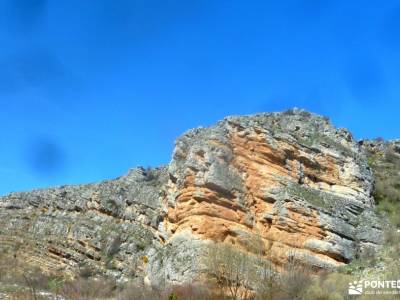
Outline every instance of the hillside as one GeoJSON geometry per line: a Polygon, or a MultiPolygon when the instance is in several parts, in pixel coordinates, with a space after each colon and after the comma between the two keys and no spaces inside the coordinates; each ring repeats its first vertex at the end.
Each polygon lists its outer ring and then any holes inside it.
{"type": "MultiPolygon", "coordinates": [[[[260,293],[260,274],[249,269],[268,270],[261,281],[266,283],[277,274],[288,274],[288,268],[293,267],[296,274],[307,271],[311,277],[344,270],[344,277],[374,266],[371,260],[367,266],[352,267],[364,257],[374,257],[381,252],[388,232],[395,232],[395,227],[400,225],[398,216],[400,199],[400,142],[356,141],[346,129],[335,128],[328,119],[299,109],[294,109],[280,113],[265,113],[248,116],[228,117],[210,127],[190,130],[177,139],[171,162],[166,166],[152,169],[136,168],[119,178],[89,185],[68,186],[11,194],[0,198],[0,247],[3,265],[14,264],[13,272],[3,272],[0,277],[5,287],[2,295],[13,294],[8,290],[11,278],[34,272],[43,274],[43,278],[60,279],[62,284],[82,278],[99,282],[99,278],[113,281],[112,291],[127,283],[160,291],[194,284],[213,285],[213,290],[222,290],[233,299],[226,272],[222,276],[217,267],[227,256],[236,261],[246,261],[248,277],[238,285],[237,299],[250,299],[260,293]]],[[[279,296],[270,299],[289,299],[291,295],[279,296]]],[[[27,286],[23,279],[19,286],[27,286]]]]}

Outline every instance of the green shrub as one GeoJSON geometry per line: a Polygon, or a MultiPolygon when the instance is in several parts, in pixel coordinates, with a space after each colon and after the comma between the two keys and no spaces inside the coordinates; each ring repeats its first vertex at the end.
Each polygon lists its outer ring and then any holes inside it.
{"type": "Polygon", "coordinates": [[[168,300],[179,300],[178,296],[173,292],[168,296],[168,300]]]}
{"type": "Polygon", "coordinates": [[[368,162],[373,172],[376,181],[375,183],[374,196],[377,206],[377,210],[385,217],[387,217],[389,222],[394,226],[398,228],[400,227],[400,155],[396,153],[390,146],[384,153],[368,153],[368,162]]]}
{"type": "Polygon", "coordinates": [[[378,212],[382,213],[383,215],[387,217],[389,222],[394,226],[398,228],[399,226],[400,228],[400,201],[393,201],[388,198],[384,197],[386,198],[380,197],[382,198],[378,198],[379,200],[377,207],[378,212]]]}

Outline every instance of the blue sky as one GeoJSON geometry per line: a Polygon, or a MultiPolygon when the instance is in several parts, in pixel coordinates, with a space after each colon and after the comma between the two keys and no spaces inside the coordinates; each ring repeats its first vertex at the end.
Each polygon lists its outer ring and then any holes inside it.
{"type": "Polygon", "coordinates": [[[275,1],[236,1],[76,0],[0,0],[0,194],[62,184],[85,183],[118,176],[137,165],[152,166],[169,163],[175,138],[189,128],[210,125],[227,115],[281,110],[296,106],[329,116],[337,126],[349,128],[357,138],[399,138],[400,54],[400,1],[333,1],[329,0],[275,1]]]}

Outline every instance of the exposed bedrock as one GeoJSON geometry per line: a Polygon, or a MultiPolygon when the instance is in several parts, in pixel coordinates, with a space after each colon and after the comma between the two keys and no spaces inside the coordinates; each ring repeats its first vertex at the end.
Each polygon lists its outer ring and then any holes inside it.
{"type": "Polygon", "coordinates": [[[363,150],[347,130],[334,128],[327,119],[301,110],[294,109],[283,113],[269,113],[238,117],[228,117],[211,127],[190,130],[177,140],[171,163],[165,167],[151,170],[135,169],[121,178],[96,184],[12,194],[0,199],[0,209],[2,228],[0,233],[1,247],[11,247],[18,242],[28,244],[26,252],[27,259],[41,262],[46,268],[74,270],[81,265],[89,265],[99,272],[107,273],[120,278],[137,277],[154,284],[163,284],[167,281],[177,284],[194,279],[202,272],[199,259],[210,242],[228,243],[244,251],[261,253],[279,268],[292,256],[304,263],[323,269],[336,267],[350,262],[359,250],[380,245],[382,237],[380,223],[374,212],[372,193],[374,180],[363,150]]]}

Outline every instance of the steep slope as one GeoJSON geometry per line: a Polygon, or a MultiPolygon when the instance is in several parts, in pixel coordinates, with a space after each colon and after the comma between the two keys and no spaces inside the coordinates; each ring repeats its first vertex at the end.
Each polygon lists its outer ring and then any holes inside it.
{"type": "Polygon", "coordinates": [[[88,275],[100,273],[118,277],[125,276],[143,276],[143,266],[142,257],[148,249],[160,247],[161,240],[157,227],[163,215],[161,200],[164,196],[161,187],[167,180],[166,167],[147,171],[140,168],[131,170],[128,174],[115,180],[80,186],[68,186],[22,193],[14,193],[0,199],[0,249],[14,255],[18,258],[39,266],[46,271],[51,272],[84,273],[88,275]]]}
{"type": "Polygon", "coordinates": [[[368,159],[368,162],[373,172],[375,180],[375,185],[374,196],[378,206],[378,210],[384,212],[391,224],[397,227],[400,227],[400,157],[400,140],[386,141],[380,140],[360,141],[360,145],[364,148],[368,159]]]}
{"type": "Polygon", "coordinates": [[[201,258],[211,241],[231,244],[243,251],[261,253],[279,268],[291,257],[317,268],[333,268],[350,262],[358,252],[381,243],[381,226],[373,210],[373,177],[363,150],[347,130],[334,128],[326,118],[296,109],[285,112],[226,118],[214,126],[190,130],[177,140],[172,160],[169,166],[153,170],[136,169],[116,180],[91,185],[60,188],[13,194],[0,199],[0,211],[2,226],[0,247],[14,250],[30,262],[35,262],[50,270],[64,269],[73,271],[88,266],[95,272],[106,273],[120,278],[137,277],[156,285],[189,281],[200,275],[202,267],[201,258]],[[22,246],[15,250],[17,244],[22,246]]]}

